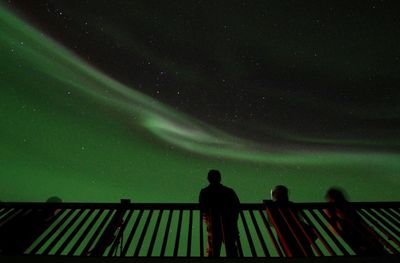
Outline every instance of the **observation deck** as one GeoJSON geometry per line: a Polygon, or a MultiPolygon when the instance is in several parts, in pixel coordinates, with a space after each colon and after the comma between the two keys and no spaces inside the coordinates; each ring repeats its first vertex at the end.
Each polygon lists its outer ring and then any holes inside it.
{"type": "Polygon", "coordinates": [[[336,231],[327,212],[332,206],[326,203],[296,203],[289,208],[288,213],[282,213],[281,209],[268,202],[256,204],[242,204],[238,222],[240,237],[237,241],[239,258],[227,258],[222,246],[221,258],[206,258],[207,238],[207,231],[200,212],[198,204],[183,203],[179,204],[163,203],[132,203],[128,200],[121,200],[121,203],[0,203],[0,262],[91,262],[276,262],[360,262],[400,262],[400,202],[350,203],[365,225],[369,235],[382,249],[383,253],[379,255],[358,255],[346,239],[336,231]],[[295,256],[288,243],[296,243],[303,253],[299,256],[295,256]],[[278,219],[272,212],[274,208],[282,217],[278,219]],[[282,232],[290,230],[291,236],[285,236],[282,232]],[[312,234],[306,229],[305,225],[311,226],[312,234]],[[296,226],[301,232],[293,231],[296,226]]]}

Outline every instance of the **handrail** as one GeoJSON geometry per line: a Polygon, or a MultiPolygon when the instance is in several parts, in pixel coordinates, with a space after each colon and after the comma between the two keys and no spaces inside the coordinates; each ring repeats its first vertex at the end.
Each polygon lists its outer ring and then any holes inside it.
{"type": "MultiPolygon", "coordinates": [[[[15,208],[27,207],[34,208],[53,207],[62,208],[67,208],[71,207],[76,208],[116,208],[122,206],[133,209],[137,208],[150,209],[162,208],[167,209],[199,209],[199,203],[129,203],[125,204],[119,203],[80,203],[76,202],[62,203],[54,203],[32,202],[0,202],[0,208],[12,207],[15,208]]],[[[386,201],[384,202],[351,202],[352,207],[357,208],[382,208],[395,207],[399,206],[400,202],[394,201],[386,201]]],[[[295,203],[296,207],[304,208],[317,209],[326,208],[334,205],[328,203],[322,202],[302,202],[300,203],[295,203]]],[[[242,203],[241,206],[242,210],[257,209],[265,205],[261,202],[259,203],[242,203]]],[[[264,201],[270,201],[269,199],[264,201]]]]}
{"type": "MultiPolygon", "coordinates": [[[[20,254],[41,255],[145,257],[206,257],[207,231],[202,221],[199,204],[189,203],[131,203],[124,199],[122,203],[42,203],[30,202],[20,203],[14,202],[0,203],[0,254],[5,255],[20,254]]],[[[242,204],[238,223],[240,238],[237,242],[240,256],[249,257],[293,257],[349,256],[373,253],[380,255],[400,255],[400,202],[357,202],[349,203],[361,220],[350,231],[357,231],[351,234],[363,236],[369,243],[353,240],[337,226],[327,211],[338,208],[331,204],[325,203],[297,203],[287,207],[279,207],[270,202],[242,204]]]]}

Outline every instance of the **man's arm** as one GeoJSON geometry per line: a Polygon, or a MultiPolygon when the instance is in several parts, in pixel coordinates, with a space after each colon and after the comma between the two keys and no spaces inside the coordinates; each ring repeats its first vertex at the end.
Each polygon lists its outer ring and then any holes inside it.
{"type": "Polygon", "coordinates": [[[200,191],[199,198],[200,211],[204,214],[206,210],[206,197],[204,191],[204,189],[203,189],[200,191]]]}
{"type": "Polygon", "coordinates": [[[209,220],[208,215],[209,210],[208,212],[209,207],[208,206],[207,197],[205,192],[203,188],[200,192],[199,197],[200,213],[201,211],[202,218],[205,223],[208,223],[209,220]]]}
{"type": "Polygon", "coordinates": [[[231,194],[233,210],[235,214],[235,216],[239,217],[238,216],[240,212],[240,201],[237,195],[233,189],[231,189],[231,194]]]}

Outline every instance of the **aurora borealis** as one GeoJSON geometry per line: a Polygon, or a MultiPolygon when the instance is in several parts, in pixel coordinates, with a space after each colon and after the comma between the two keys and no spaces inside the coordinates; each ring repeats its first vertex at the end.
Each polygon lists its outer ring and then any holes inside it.
{"type": "MultiPolygon", "coordinates": [[[[316,28],[310,28],[306,17],[302,26],[311,31],[297,31],[308,35],[309,44],[303,37],[291,38],[294,29],[280,20],[284,17],[274,13],[279,7],[265,6],[267,17],[251,16],[254,7],[244,7],[244,15],[237,17],[240,7],[230,9],[218,18],[219,5],[201,9],[194,4],[187,4],[181,10],[174,7],[180,1],[156,9],[152,1],[119,2],[112,8],[106,9],[107,2],[43,1],[28,4],[23,1],[3,1],[0,5],[0,126],[0,201],[41,201],[55,195],[69,202],[117,202],[122,198],[129,198],[134,202],[197,202],[199,190],[205,185],[207,171],[213,168],[221,170],[224,184],[234,188],[242,202],[258,202],[268,197],[269,189],[278,184],[288,185],[293,201],[322,201],[327,188],[334,185],[343,187],[354,201],[399,200],[400,175],[399,76],[399,37],[389,33],[396,28],[388,15],[379,30],[373,27],[375,20],[369,21],[372,32],[359,25],[358,32],[351,32],[351,22],[341,38],[327,40],[321,45],[321,38],[337,34],[340,23],[326,23],[329,33],[324,34],[316,28]],[[287,33],[268,31],[267,25],[275,22],[287,33]],[[119,10],[130,10],[117,19],[115,13],[119,10]],[[149,17],[157,17],[157,31],[153,20],[149,22],[149,17]],[[333,47],[339,43],[344,47],[336,52],[333,47]],[[26,12],[35,4],[39,11],[26,12]],[[366,44],[356,42],[361,36],[366,44]],[[41,11],[50,16],[39,16],[41,11]],[[268,33],[268,37],[259,36],[268,33]]],[[[347,22],[362,21],[367,14],[359,14],[347,22]]],[[[294,24],[303,21],[292,13],[294,24]]]]}

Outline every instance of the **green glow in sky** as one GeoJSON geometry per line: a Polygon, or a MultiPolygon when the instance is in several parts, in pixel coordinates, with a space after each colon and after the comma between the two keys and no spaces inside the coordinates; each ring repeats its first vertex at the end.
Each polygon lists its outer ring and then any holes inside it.
{"type": "Polygon", "coordinates": [[[277,184],[285,184],[290,188],[293,201],[322,201],[326,189],[333,185],[345,188],[353,201],[399,200],[400,155],[395,153],[345,151],[309,150],[289,149],[285,151],[272,151],[268,146],[237,138],[181,113],[143,94],[112,79],[24,22],[0,6],[0,164],[0,201],[42,201],[55,194],[65,201],[90,202],[118,202],[120,198],[129,198],[134,202],[197,202],[199,189],[206,185],[206,172],[212,168],[221,169],[223,176],[223,182],[236,190],[242,202],[258,202],[268,197],[269,190],[277,184]]]}

